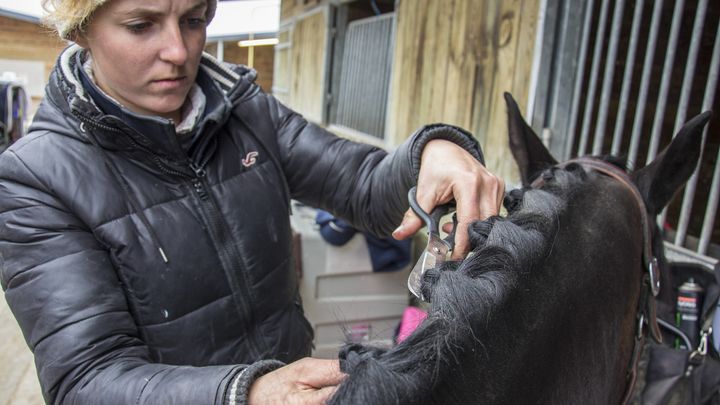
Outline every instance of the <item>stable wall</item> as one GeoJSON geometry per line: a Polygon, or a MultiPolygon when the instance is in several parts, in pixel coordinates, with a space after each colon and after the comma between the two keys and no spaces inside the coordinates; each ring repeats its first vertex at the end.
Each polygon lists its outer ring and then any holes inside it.
{"type": "MultiPolygon", "coordinates": [[[[0,59],[12,61],[41,63],[45,69],[33,70],[27,79],[33,82],[27,84],[27,89],[32,95],[30,113],[33,114],[43,95],[43,90],[58,56],[67,45],[64,41],[60,40],[51,30],[39,24],[12,18],[0,16],[0,59]]],[[[4,69],[0,67],[0,75],[4,69]]],[[[22,75],[22,72],[15,72],[22,75]]]]}
{"type": "MultiPolygon", "coordinates": [[[[535,0],[396,0],[395,5],[396,24],[392,76],[389,92],[389,103],[384,145],[391,147],[398,145],[422,125],[435,122],[444,122],[460,126],[472,132],[482,145],[489,169],[510,182],[518,182],[517,169],[508,148],[506,108],[502,93],[511,92],[523,110],[527,104],[534,53],[539,3],[535,0]]],[[[283,0],[281,6],[280,43],[276,57],[274,92],[277,97],[310,120],[326,125],[326,93],[328,88],[332,17],[331,8],[342,0],[283,0]]]]}
{"type": "Polygon", "coordinates": [[[57,35],[42,25],[16,19],[0,16],[0,58],[5,59],[24,60],[41,61],[45,63],[46,71],[46,79],[55,63],[60,51],[66,47],[66,43],[58,38],[57,35]]]}
{"type": "Polygon", "coordinates": [[[522,109],[527,103],[538,15],[538,2],[534,0],[514,0],[510,1],[486,0],[398,0],[396,13],[397,23],[393,75],[391,87],[387,136],[395,138],[397,144],[419,127],[429,122],[444,122],[460,126],[471,131],[481,143],[489,169],[502,177],[516,181],[517,169],[508,148],[505,104],[502,94],[506,91],[513,93],[522,109]]]}
{"type": "MultiPolygon", "coordinates": [[[[273,46],[259,46],[254,48],[254,53],[253,68],[257,71],[257,75],[256,83],[267,93],[271,92],[273,81],[274,58],[275,52],[273,46]]],[[[238,47],[238,41],[228,41],[224,43],[223,60],[230,63],[248,65],[249,58],[248,55],[249,47],[238,47]]],[[[205,51],[215,56],[217,55],[217,42],[210,42],[205,48],[205,51]]]]}
{"type": "Polygon", "coordinates": [[[311,8],[301,5],[295,6],[291,9],[286,6],[287,1],[295,5],[295,0],[283,0],[281,14],[293,11],[292,17],[281,18],[279,33],[279,43],[276,47],[276,62],[274,71],[273,94],[281,101],[286,104],[309,120],[322,125],[325,119],[325,92],[327,87],[326,78],[327,62],[328,58],[329,18],[330,11],[327,4],[311,8]],[[302,9],[307,11],[299,13],[302,9]]]}

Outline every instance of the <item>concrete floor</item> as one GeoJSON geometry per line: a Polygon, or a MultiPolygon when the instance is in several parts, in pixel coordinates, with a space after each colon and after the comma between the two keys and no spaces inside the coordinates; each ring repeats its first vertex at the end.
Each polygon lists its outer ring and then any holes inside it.
{"type": "Polygon", "coordinates": [[[18,325],[13,316],[3,296],[0,296],[0,405],[38,405],[43,403],[40,387],[37,378],[32,354],[26,344],[18,325]]]}

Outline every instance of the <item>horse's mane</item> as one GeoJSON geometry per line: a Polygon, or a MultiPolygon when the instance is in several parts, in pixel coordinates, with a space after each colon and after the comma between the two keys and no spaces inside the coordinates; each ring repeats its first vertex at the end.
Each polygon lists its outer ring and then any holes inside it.
{"type": "MultiPolygon", "coordinates": [[[[522,278],[543,263],[552,250],[559,228],[559,218],[574,193],[581,189],[589,175],[578,164],[571,164],[563,169],[550,168],[541,174],[544,181],[542,189],[520,189],[509,192],[504,202],[508,212],[508,217],[493,217],[473,223],[469,229],[473,252],[464,260],[426,271],[423,282],[423,293],[431,302],[427,319],[407,340],[390,349],[354,344],[344,347],[340,353],[341,369],[349,375],[329,403],[334,404],[360,403],[367,404],[412,404],[459,403],[473,393],[455,393],[451,387],[466,384],[470,391],[483,383],[476,369],[487,357],[487,327],[498,311],[522,285],[522,278]]],[[[503,387],[495,387],[496,393],[501,395],[503,387]]]]}

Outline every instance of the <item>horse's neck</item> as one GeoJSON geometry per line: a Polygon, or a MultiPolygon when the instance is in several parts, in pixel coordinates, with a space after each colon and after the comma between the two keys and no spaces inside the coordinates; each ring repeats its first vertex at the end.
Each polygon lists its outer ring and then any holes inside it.
{"type": "Polygon", "coordinates": [[[623,393],[632,345],[641,266],[635,221],[625,212],[584,212],[573,208],[563,217],[564,223],[553,242],[546,260],[520,281],[520,286],[500,311],[507,314],[504,318],[498,315],[498,322],[510,322],[504,329],[513,330],[516,337],[506,355],[498,354],[497,361],[515,362],[506,368],[512,372],[508,377],[515,382],[506,395],[521,402],[531,399],[535,403],[618,403],[623,393]],[[598,240],[597,234],[608,236],[598,240]],[[599,218],[587,218],[594,215],[599,218]]]}

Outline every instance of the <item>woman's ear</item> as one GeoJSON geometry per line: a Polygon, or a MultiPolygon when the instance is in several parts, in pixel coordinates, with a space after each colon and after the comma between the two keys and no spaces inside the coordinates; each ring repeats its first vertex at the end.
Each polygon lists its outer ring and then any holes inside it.
{"type": "Polygon", "coordinates": [[[74,31],[68,35],[68,39],[76,43],[83,48],[88,49],[88,43],[87,39],[84,34],[84,33],[79,30],[74,31]]]}

